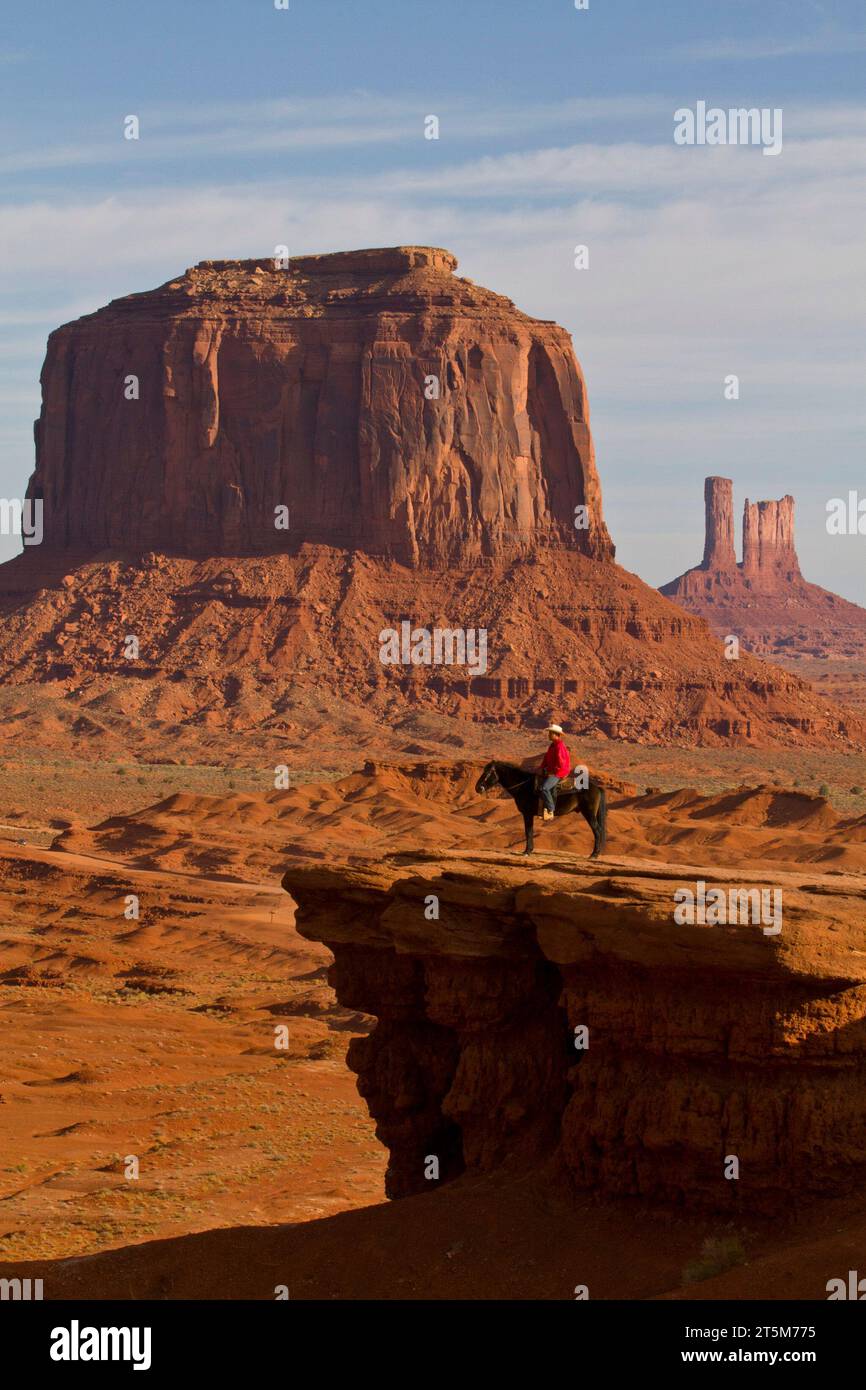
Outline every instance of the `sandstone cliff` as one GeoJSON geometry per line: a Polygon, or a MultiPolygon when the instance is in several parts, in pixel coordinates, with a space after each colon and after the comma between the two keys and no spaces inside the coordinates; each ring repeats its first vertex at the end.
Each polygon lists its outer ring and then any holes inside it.
{"type": "Polygon", "coordinates": [[[733,485],[730,479],[712,477],[705,480],[706,528],[703,562],[660,588],[660,592],[696,616],[704,618],[719,636],[737,635],[751,653],[779,657],[811,656],[866,660],[866,609],[803,579],[796,550],[794,531],[794,497],[787,495],[781,499],[744,503],[741,563],[736,562],[733,538],[733,485]]]}
{"type": "Polygon", "coordinates": [[[508,300],[455,275],[456,258],[436,248],[401,247],[295,258],[279,269],[274,260],[203,262],[155,291],[130,295],[52,333],[42,376],[43,409],[36,427],[36,466],[28,495],[44,499],[47,548],[166,550],[185,555],[261,553],[312,541],[392,556],[409,565],[522,554],[541,545],[565,543],[594,558],[612,557],[594,459],[585,384],[565,329],[525,316],[508,300]],[[289,508],[289,529],[275,530],[275,507],[289,508]],[[575,507],[586,524],[575,530],[575,507]]]}
{"type": "Polygon", "coordinates": [[[787,495],[778,501],[745,502],[743,522],[743,573],[757,577],[758,583],[766,587],[792,581],[800,576],[800,568],[794,544],[794,498],[787,495]]]}
{"type": "Polygon", "coordinates": [[[558,858],[533,864],[532,876],[515,856],[471,851],[290,865],[282,884],[297,902],[297,930],[335,952],[331,980],[343,1005],[377,1015],[374,1033],[352,1043],[348,1059],[390,1154],[388,1189],[392,1197],[430,1191],[429,1158],[439,1159],[439,1182],[507,1167],[512,1173],[550,1159],[579,1188],[733,1212],[781,1211],[798,1197],[854,1192],[866,1174],[866,1115],[862,1088],[866,1051],[866,979],[860,919],[861,880],[840,875],[831,880],[773,871],[771,882],[783,892],[784,924],[779,935],[764,935],[760,925],[686,926],[673,922],[674,891],[696,880],[729,887],[717,869],[618,861],[596,865],[558,858]],[[724,1176],[731,1156],[739,1162],[739,1178],[724,1176]],[[438,899],[438,919],[429,920],[430,894],[438,899]]]}

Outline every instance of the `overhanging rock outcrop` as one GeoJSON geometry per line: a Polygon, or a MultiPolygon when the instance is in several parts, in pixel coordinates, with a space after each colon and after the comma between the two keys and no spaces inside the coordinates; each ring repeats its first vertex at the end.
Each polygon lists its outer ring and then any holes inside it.
{"type": "Polygon", "coordinates": [[[530,868],[513,855],[456,852],[331,863],[293,862],[281,882],[297,903],[297,930],[334,951],[331,980],[343,1005],[377,1015],[374,1033],[352,1043],[348,1059],[390,1154],[387,1189],[393,1198],[429,1190],[430,1156],[438,1158],[438,1179],[557,1160],[577,1187],[726,1211],[777,1211],[794,1198],[847,1192],[866,1176],[866,937],[862,911],[864,881],[855,875],[774,874],[771,882],[732,881],[711,868],[623,861],[598,864],[539,856],[530,868]],[[768,887],[782,892],[782,931],[767,935],[761,925],[676,925],[674,892],[702,881],[710,888],[768,887]]]}

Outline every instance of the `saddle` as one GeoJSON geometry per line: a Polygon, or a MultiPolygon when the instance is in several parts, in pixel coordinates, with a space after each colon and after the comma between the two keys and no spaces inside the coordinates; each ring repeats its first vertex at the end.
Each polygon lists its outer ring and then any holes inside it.
{"type": "MultiPolygon", "coordinates": [[[[553,789],[554,799],[559,792],[567,792],[575,790],[575,780],[577,769],[573,769],[566,777],[561,779],[553,789]]],[[[534,787],[536,792],[540,793],[540,788],[546,774],[536,772],[534,778],[534,787]]]]}
{"type": "MultiPolygon", "coordinates": [[[[575,780],[577,769],[572,769],[566,777],[561,779],[552,790],[554,805],[559,794],[575,791],[575,780]]],[[[540,789],[545,776],[544,772],[536,772],[534,776],[534,788],[537,798],[537,813],[540,817],[543,813],[544,804],[540,789]]]]}

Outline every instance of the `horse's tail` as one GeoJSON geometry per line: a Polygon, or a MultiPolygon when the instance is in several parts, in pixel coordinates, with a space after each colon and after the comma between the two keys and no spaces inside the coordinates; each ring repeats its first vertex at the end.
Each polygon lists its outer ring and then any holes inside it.
{"type": "Polygon", "coordinates": [[[601,842],[601,846],[604,847],[606,839],[607,796],[605,787],[599,783],[599,795],[600,799],[597,819],[599,828],[601,842]]]}

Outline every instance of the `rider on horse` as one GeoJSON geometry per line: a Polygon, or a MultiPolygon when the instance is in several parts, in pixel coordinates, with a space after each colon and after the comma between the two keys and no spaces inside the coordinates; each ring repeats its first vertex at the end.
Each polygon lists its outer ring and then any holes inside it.
{"type": "MultiPolygon", "coordinates": [[[[539,797],[537,783],[543,778],[544,816],[548,820],[554,813],[551,791],[571,769],[571,758],[562,740],[562,729],[553,724],[548,730],[550,743],[540,771],[530,771],[526,765],[520,766],[492,759],[484,766],[475,785],[477,794],[483,794],[498,786],[510,796],[523,817],[525,834],[525,854],[532,854],[534,847],[533,822],[538,813],[539,797]]],[[[604,785],[581,766],[573,788],[569,785],[560,786],[555,809],[559,817],[575,811],[585,819],[592,830],[594,843],[590,858],[598,858],[606,845],[606,793],[604,785]]]]}
{"type": "Polygon", "coordinates": [[[553,790],[571,771],[572,765],[569,751],[563,741],[563,729],[557,724],[551,724],[547,729],[549,744],[541,763],[541,771],[543,779],[539,788],[544,801],[543,819],[547,821],[553,819],[555,815],[553,790]]]}

